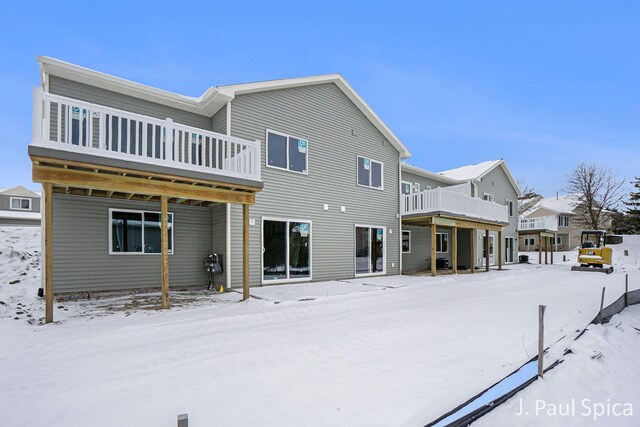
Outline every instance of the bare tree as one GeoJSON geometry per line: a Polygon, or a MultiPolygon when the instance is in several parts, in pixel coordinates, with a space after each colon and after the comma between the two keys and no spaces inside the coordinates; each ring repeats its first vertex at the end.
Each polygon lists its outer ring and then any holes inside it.
{"type": "Polygon", "coordinates": [[[517,184],[521,191],[523,195],[522,198],[531,198],[537,196],[538,194],[534,187],[535,186],[530,185],[523,179],[519,179],[518,181],[517,179],[517,184]]]}
{"type": "Polygon", "coordinates": [[[610,212],[620,204],[625,194],[623,190],[625,178],[619,179],[611,169],[591,163],[581,162],[569,176],[566,192],[574,194],[580,206],[576,209],[575,221],[581,226],[592,229],[598,229],[605,228],[604,224],[611,218],[610,212]]]}

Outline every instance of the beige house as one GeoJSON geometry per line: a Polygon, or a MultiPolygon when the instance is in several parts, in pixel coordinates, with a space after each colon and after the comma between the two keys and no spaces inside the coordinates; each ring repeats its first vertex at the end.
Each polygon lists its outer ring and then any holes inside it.
{"type": "MultiPolygon", "coordinates": [[[[519,230],[519,241],[518,245],[520,251],[537,251],[540,243],[540,237],[548,236],[555,251],[566,251],[574,249],[580,245],[580,235],[584,228],[576,219],[576,215],[582,205],[576,195],[570,194],[547,198],[540,198],[532,203],[530,202],[521,216],[519,230]]],[[[609,229],[611,225],[611,219],[607,217],[604,229],[609,229]]]]}

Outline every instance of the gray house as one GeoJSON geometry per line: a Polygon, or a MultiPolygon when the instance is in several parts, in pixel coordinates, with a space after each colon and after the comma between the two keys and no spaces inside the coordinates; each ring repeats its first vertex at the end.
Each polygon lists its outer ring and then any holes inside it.
{"type": "Polygon", "coordinates": [[[520,190],[504,160],[495,160],[436,173],[402,163],[402,213],[403,223],[402,270],[406,273],[426,270],[435,275],[438,270],[451,270],[455,272],[462,270],[474,271],[479,265],[487,269],[492,265],[497,265],[500,270],[502,265],[517,262],[517,229],[518,221],[517,202],[520,190]]]}
{"type": "Polygon", "coordinates": [[[21,185],[10,189],[0,190],[0,226],[40,226],[41,217],[40,212],[40,194],[27,189],[21,185]]]}
{"type": "Polygon", "coordinates": [[[346,278],[400,273],[400,161],[411,154],[339,74],[209,88],[199,99],[181,96],[49,58],[40,57],[41,84],[34,92],[33,140],[29,147],[35,181],[44,185],[45,280],[49,322],[54,293],[158,287],[162,283],[163,307],[168,307],[168,288],[207,286],[203,260],[210,252],[222,255],[224,272],[216,281],[228,287],[241,287],[248,298],[249,286],[346,278]]]}

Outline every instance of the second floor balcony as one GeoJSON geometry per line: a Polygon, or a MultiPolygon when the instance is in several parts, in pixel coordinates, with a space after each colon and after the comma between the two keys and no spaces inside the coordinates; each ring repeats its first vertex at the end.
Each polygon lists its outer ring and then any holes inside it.
{"type": "Polygon", "coordinates": [[[549,215],[550,216],[545,216],[530,218],[524,218],[520,219],[518,227],[518,231],[558,231],[558,221],[555,216],[549,215]]]}
{"type": "Polygon", "coordinates": [[[493,202],[487,201],[461,193],[440,188],[402,195],[402,215],[429,214],[446,214],[454,216],[465,217],[476,220],[499,223],[508,223],[509,219],[508,207],[493,202]]]}
{"type": "Polygon", "coordinates": [[[174,122],[171,118],[161,119],[43,92],[39,87],[34,90],[33,121],[33,137],[32,146],[63,152],[94,156],[102,160],[109,159],[123,162],[133,169],[142,164],[148,167],[163,167],[203,174],[212,180],[221,177],[255,183],[261,183],[260,141],[250,141],[174,122]]]}

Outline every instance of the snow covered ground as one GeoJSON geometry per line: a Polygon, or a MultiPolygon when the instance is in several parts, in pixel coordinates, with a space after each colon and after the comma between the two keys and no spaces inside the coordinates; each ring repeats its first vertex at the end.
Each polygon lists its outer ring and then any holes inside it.
{"type": "MultiPolygon", "coordinates": [[[[159,293],[56,302],[55,324],[41,326],[42,302],[36,295],[39,279],[39,236],[36,229],[0,229],[0,381],[0,425],[23,426],[127,426],[132,425],[175,426],[177,414],[189,413],[190,425],[340,425],[419,426],[433,420],[508,374],[537,352],[537,304],[547,304],[546,337],[548,344],[560,340],[554,347],[579,349],[582,341],[571,344],[572,335],[596,315],[602,286],[607,286],[606,304],[616,299],[624,289],[624,271],[628,271],[632,290],[640,286],[640,238],[628,238],[623,247],[615,246],[616,272],[608,274],[569,272],[569,265],[510,265],[502,272],[437,277],[383,277],[334,282],[264,287],[251,290],[259,298],[241,303],[236,292],[214,297],[204,292],[172,293],[172,302],[179,306],[169,311],[156,310],[159,293]],[[631,250],[628,257],[621,256],[624,248],[631,250]]],[[[495,410],[492,426],[510,424],[516,419],[509,410],[495,410]]],[[[562,389],[561,371],[569,366],[569,361],[557,368],[555,389],[562,389]]],[[[563,419],[563,424],[582,425],[582,419],[563,419]]],[[[624,354],[615,363],[629,363],[624,354]]],[[[582,364],[576,351],[577,370],[582,364]]],[[[592,368],[584,374],[599,374],[592,368]]]]}

